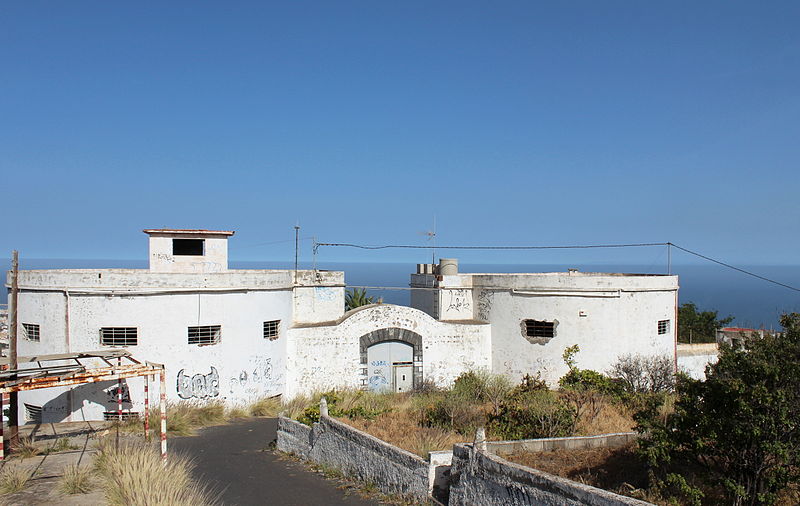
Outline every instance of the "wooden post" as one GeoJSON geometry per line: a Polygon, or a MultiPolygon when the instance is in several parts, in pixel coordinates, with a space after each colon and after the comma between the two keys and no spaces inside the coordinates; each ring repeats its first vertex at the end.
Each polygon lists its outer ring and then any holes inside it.
{"type": "Polygon", "coordinates": [[[165,371],[163,368],[160,373],[160,405],[161,425],[160,430],[161,434],[161,451],[162,461],[166,464],[167,454],[166,413],[166,376],[165,371]]]}
{"type": "MultiPolygon", "coordinates": [[[[12,275],[10,308],[11,310],[9,332],[9,369],[14,370],[18,369],[17,345],[18,337],[18,329],[19,325],[18,316],[18,251],[14,250],[12,253],[12,267],[11,271],[12,275]]],[[[9,443],[13,446],[18,444],[18,416],[19,412],[17,392],[9,392],[9,443]]],[[[17,376],[10,376],[10,380],[15,380],[17,376]]]]}

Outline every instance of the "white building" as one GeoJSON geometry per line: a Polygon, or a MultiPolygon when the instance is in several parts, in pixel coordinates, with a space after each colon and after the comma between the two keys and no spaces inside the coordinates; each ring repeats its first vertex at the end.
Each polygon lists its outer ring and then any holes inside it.
{"type": "MultiPolygon", "coordinates": [[[[227,242],[234,232],[225,231],[145,229],[150,238],[150,269],[28,270],[19,272],[19,356],[89,351],[105,348],[126,348],[138,359],[166,365],[169,400],[221,399],[230,404],[242,404],[259,397],[296,394],[341,386],[381,389],[408,390],[428,380],[447,385],[466,369],[485,368],[514,378],[539,371],[552,383],[566,370],[560,357],[567,346],[579,344],[578,366],[604,371],[621,353],[674,354],[677,277],[582,273],[508,274],[458,274],[455,261],[442,262],[442,266],[421,265],[411,279],[413,308],[386,304],[368,306],[344,313],[344,272],[301,270],[228,270],[227,242]]],[[[21,420],[49,422],[99,419],[116,413],[116,383],[84,385],[59,391],[45,390],[20,393],[21,420]]],[[[143,380],[131,379],[123,387],[126,413],[143,411],[143,380]]]]}

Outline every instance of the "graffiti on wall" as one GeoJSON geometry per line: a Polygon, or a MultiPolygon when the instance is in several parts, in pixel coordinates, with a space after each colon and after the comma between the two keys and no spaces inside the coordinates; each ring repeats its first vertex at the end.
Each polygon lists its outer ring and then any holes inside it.
{"type": "Polygon", "coordinates": [[[472,308],[468,297],[467,290],[461,289],[449,290],[449,303],[447,311],[468,311],[472,308]]]}
{"type": "Polygon", "coordinates": [[[238,375],[234,376],[229,379],[229,388],[230,394],[244,393],[259,394],[268,394],[280,387],[281,374],[274,374],[273,370],[272,357],[255,356],[251,358],[248,368],[240,371],[238,375]]]}
{"type": "Polygon", "coordinates": [[[188,399],[192,398],[203,399],[215,397],[219,396],[219,376],[216,368],[212,366],[210,374],[195,374],[191,376],[184,374],[184,369],[180,370],[177,376],[177,391],[179,396],[183,399],[188,399]]]}
{"type": "Polygon", "coordinates": [[[488,290],[480,290],[478,294],[477,310],[479,319],[484,321],[488,321],[492,308],[493,301],[493,297],[494,293],[488,290]]]}

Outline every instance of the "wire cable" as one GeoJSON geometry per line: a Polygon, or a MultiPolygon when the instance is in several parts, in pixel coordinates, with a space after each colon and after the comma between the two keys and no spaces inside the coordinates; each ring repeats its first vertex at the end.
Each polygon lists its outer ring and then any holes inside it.
{"type": "Polygon", "coordinates": [[[377,246],[361,245],[349,243],[315,243],[315,248],[322,246],[347,247],[370,250],[393,249],[450,249],[473,250],[532,250],[555,249],[575,249],[608,248],[640,247],[667,246],[671,243],[643,243],[621,244],[585,245],[568,245],[546,246],[459,246],[395,245],[381,245],[377,246]]]}
{"type": "Polygon", "coordinates": [[[780,282],[754,273],[734,266],[707,256],[672,243],[667,243],[671,246],[690,254],[694,255],[698,257],[723,266],[737,271],[754,277],[789,289],[795,291],[800,292],[800,288],[794,287],[780,282]]]}
{"type": "Polygon", "coordinates": [[[687,253],[739,272],[776,285],[795,291],[800,292],[799,288],[768,278],[691,250],[670,242],[614,244],[589,245],[521,246],[474,246],[410,245],[382,245],[374,246],[349,243],[319,243],[315,241],[313,247],[315,254],[320,246],[347,247],[368,250],[397,249],[429,249],[452,250],[538,250],[561,249],[586,249],[643,247],[664,246],[673,247],[687,253]]]}

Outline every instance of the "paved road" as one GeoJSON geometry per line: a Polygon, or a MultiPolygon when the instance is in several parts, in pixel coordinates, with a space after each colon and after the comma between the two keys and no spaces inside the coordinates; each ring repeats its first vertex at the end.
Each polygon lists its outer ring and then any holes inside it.
{"type": "Polygon", "coordinates": [[[347,495],[345,491],[337,489],[336,482],[327,480],[320,475],[306,470],[300,463],[280,458],[268,448],[276,438],[277,419],[258,418],[238,421],[225,425],[203,429],[195,436],[169,439],[170,449],[191,457],[195,461],[197,478],[217,491],[222,491],[221,498],[225,505],[322,505],[337,504],[355,506],[377,505],[376,501],[365,500],[354,493],[347,495]]]}

